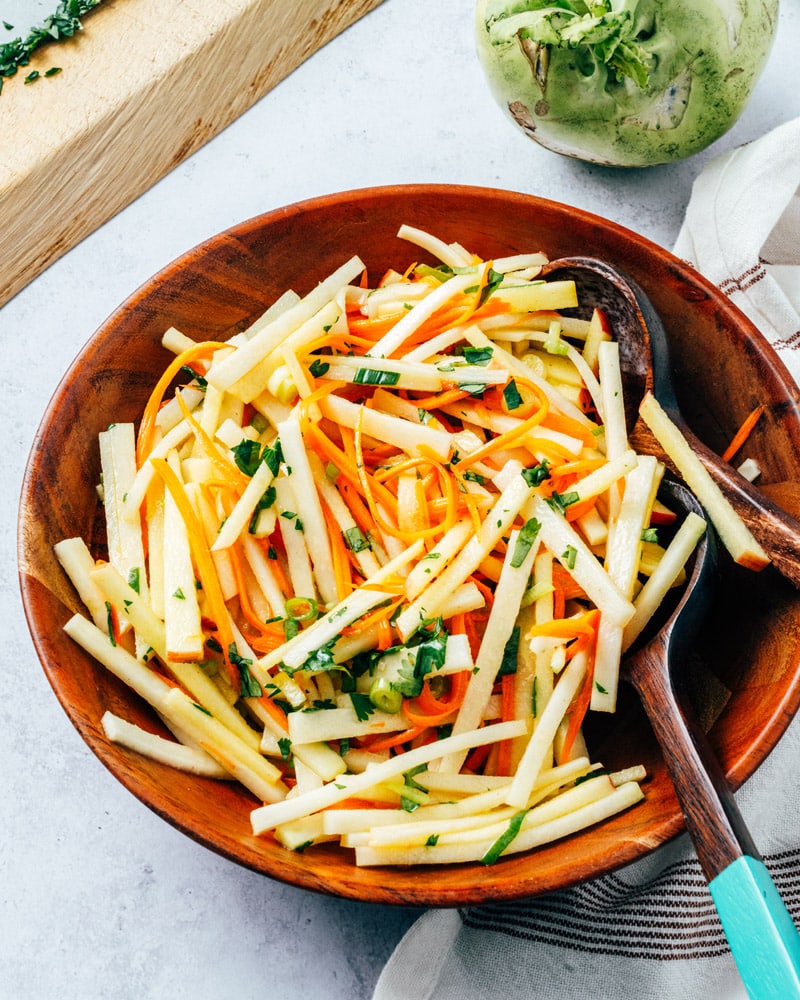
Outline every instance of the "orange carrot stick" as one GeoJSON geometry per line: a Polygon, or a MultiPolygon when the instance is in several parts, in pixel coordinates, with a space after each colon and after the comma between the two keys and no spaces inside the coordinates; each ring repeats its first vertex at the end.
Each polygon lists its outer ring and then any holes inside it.
{"type": "Polygon", "coordinates": [[[224,343],[212,341],[204,341],[196,344],[177,355],[165,370],[152,392],[144,408],[137,440],[137,464],[141,465],[150,450],[152,439],[155,429],[155,421],[166,390],[180,370],[203,357],[212,356],[214,352],[225,347],[224,343]]]}
{"type": "Polygon", "coordinates": [[[754,409],[745,419],[725,450],[721,456],[722,460],[728,462],[742,447],[765,410],[765,405],[761,404],[754,409]]]}

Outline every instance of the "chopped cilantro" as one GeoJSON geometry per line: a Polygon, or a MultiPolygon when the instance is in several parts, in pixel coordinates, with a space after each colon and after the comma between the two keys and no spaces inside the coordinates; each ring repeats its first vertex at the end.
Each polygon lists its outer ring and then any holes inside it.
{"type": "Polygon", "coordinates": [[[266,510],[274,504],[276,497],[276,490],[274,486],[269,486],[259,499],[255,507],[251,517],[248,530],[251,534],[255,532],[258,526],[259,516],[263,510],[266,510]]]}
{"type": "Polygon", "coordinates": [[[107,619],[107,629],[109,640],[112,646],[117,647],[114,623],[114,613],[113,608],[110,602],[106,601],[105,604],[107,619]]]}
{"type": "Polygon", "coordinates": [[[523,400],[518,390],[513,377],[503,391],[504,401],[507,409],[512,410],[517,408],[522,404],[523,400]]]}
{"type": "Polygon", "coordinates": [[[344,530],[344,536],[349,548],[354,554],[370,548],[370,543],[358,526],[354,526],[344,530]]]}
{"type": "Polygon", "coordinates": [[[549,465],[546,459],[536,466],[522,470],[522,475],[529,487],[537,487],[550,477],[549,465]]]}
{"type": "Polygon", "coordinates": [[[363,368],[358,368],[353,379],[356,384],[375,385],[382,385],[395,386],[399,381],[400,373],[388,371],[363,368]]]}
{"type": "MultiPolygon", "coordinates": [[[[19,37],[0,45],[0,94],[4,78],[13,76],[21,66],[28,66],[32,54],[43,44],[57,42],[71,37],[83,29],[82,18],[100,4],[101,0],[61,0],[54,13],[46,17],[40,25],[31,29],[25,37],[19,37]]],[[[40,75],[32,73],[26,79],[26,83],[40,75]]],[[[4,27],[10,31],[14,26],[4,21],[4,27]]],[[[55,75],[49,71],[44,75],[55,75]]]]}
{"type": "Polygon", "coordinates": [[[463,355],[465,360],[468,364],[483,367],[487,366],[491,362],[493,354],[493,348],[489,347],[483,348],[478,348],[465,346],[463,349],[463,355]]]}
{"type": "Polygon", "coordinates": [[[253,677],[250,671],[252,660],[243,658],[238,652],[235,644],[229,645],[228,657],[232,665],[236,667],[239,675],[240,683],[240,695],[243,697],[260,697],[263,692],[260,684],[257,679],[253,677]]]}
{"type": "Polygon", "coordinates": [[[357,717],[358,721],[366,721],[373,713],[375,709],[368,695],[356,692],[351,692],[349,696],[357,717]]]}
{"type": "Polygon", "coordinates": [[[519,532],[511,559],[511,567],[518,568],[522,565],[538,535],[540,528],[539,522],[534,518],[530,518],[525,523],[519,532]]]}
{"type": "Polygon", "coordinates": [[[511,633],[505,645],[501,662],[497,676],[502,676],[516,673],[517,667],[517,661],[520,638],[520,625],[515,625],[512,629],[511,633]]]}

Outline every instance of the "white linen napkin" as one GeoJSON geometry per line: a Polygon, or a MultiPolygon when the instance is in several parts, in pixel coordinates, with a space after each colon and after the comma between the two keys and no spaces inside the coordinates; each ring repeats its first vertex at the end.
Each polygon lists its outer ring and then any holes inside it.
{"type": "MultiPolygon", "coordinates": [[[[694,1000],[739,1000],[746,997],[690,840],[685,834],[648,857],[612,874],[558,893],[521,902],[479,906],[458,910],[430,910],[417,920],[395,950],[377,982],[373,1000],[554,1000],[565,997],[598,1000],[694,1000]]],[[[800,122],[797,118],[756,141],[710,161],[696,180],[675,250],[723,290],[761,329],[795,378],[800,382],[800,122]]],[[[800,816],[796,784],[797,762],[800,757],[800,719],[795,719],[776,749],[736,796],[745,820],[795,921],[800,924],[800,816]]]]}

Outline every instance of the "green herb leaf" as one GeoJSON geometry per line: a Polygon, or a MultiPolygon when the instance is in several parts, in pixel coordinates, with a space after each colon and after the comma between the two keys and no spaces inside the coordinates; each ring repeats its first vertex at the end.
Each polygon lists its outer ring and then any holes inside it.
{"type": "Polygon", "coordinates": [[[514,568],[519,568],[525,560],[538,535],[540,528],[540,523],[534,518],[530,518],[525,523],[519,532],[511,559],[511,566],[514,568]]]}
{"type": "Polygon", "coordinates": [[[375,709],[369,697],[364,694],[356,692],[351,692],[349,696],[359,721],[365,721],[374,713],[375,709]]]}
{"type": "Polygon", "coordinates": [[[478,348],[465,346],[463,349],[463,355],[465,360],[468,364],[483,367],[488,366],[492,359],[493,355],[493,348],[489,347],[483,348],[478,348]]]}
{"type": "Polygon", "coordinates": [[[302,666],[303,671],[309,673],[321,673],[333,669],[338,669],[338,665],[334,661],[332,650],[339,637],[334,637],[325,644],[310,654],[302,666]]]}
{"type": "Polygon", "coordinates": [[[517,669],[519,644],[520,640],[520,625],[515,625],[512,629],[511,633],[505,645],[501,662],[497,676],[501,676],[515,674],[517,669]]]}
{"type": "Polygon", "coordinates": [[[356,371],[354,378],[354,383],[358,384],[373,385],[383,385],[394,386],[399,382],[400,372],[395,372],[376,370],[365,368],[361,368],[356,371]]]}
{"type": "Polygon", "coordinates": [[[261,447],[258,441],[247,438],[244,438],[240,443],[231,449],[234,456],[235,463],[241,472],[250,477],[254,476],[260,462],[261,454],[261,447]]]}
{"type": "Polygon", "coordinates": [[[526,482],[530,487],[536,487],[540,485],[550,477],[549,463],[545,460],[535,466],[522,470],[522,475],[526,482]]]}
{"type": "Polygon", "coordinates": [[[229,647],[228,654],[230,662],[236,667],[239,675],[240,683],[240,695],[243,697],[260,697],[263,692],[260,683],[252,675],[250,671],[252,660],[244,658],[239,654],[235,644],[232,643],[229,647]]]}
{"type": "Polygon", "coordinates": [[[504,388],[503,393],[505,404],[508,410],[512,410],[517,408],[522,404],[523,400],[517,388],[515,381],[511,379],[507,386],[504,388]]]}
{"type": "Polygon", "coordinates": [[[316,357],[309,368],[309,372],[314,378],[318,378],[326,374],[330,368],[330,364],[316,357]]]}
{"type": "Polygon", "coordinates": [[[355,526],[344,530],[344,536],[348,546],[353,553],[357,553],[370,548],[370,543],[359,527],[355,526]]]}
{"type": "MultiPolygon", "coordinates": [[[[0,45],[0,93],[2,93],[2,79],[15,75],[20,67],[27,66],[33,53],[42,45],[70,38],[83,28],[82,18],[100,4],[101,0],[61,0],[55,12],[44,19],[41,25],[31,29],[25,37],[19,37],[0,45]]],[[[40,75],[35,71],[26,78],[26,84],[40,75]]],[[[4,20],[4,27],[10,31],[14,27],[4,20]]],[[[44,75],[54,75],[49,71],[44,75]]]]}

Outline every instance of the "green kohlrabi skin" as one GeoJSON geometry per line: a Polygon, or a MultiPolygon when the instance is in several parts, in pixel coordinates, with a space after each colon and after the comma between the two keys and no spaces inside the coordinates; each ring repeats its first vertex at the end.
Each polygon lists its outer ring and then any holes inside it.
{"type": "Polygon", "coordinates": [[[743,110],[766,63],[777,27],[778,0],[600,0],[588,9],[585,0],[568,0],[570,25],[560,36],[558,28],[566,23],[563,2],[556,8],[541,0],[477,0],[477,54],[494,97],[528,136],[554,152],[591,162],[616,166],[647,166],[684,159],[704,149],[730,129],[743,110]],[[633,74],[640,82],[611,68],[604,60],[603,39],[624,37],[619,53],[632,52],[633,74]],[[600,39],[600,45],[593,47],[578,36],[591,21],[591,40],[600,39]],[[605,7],[608,16],[597,22],[605,7]]]}

